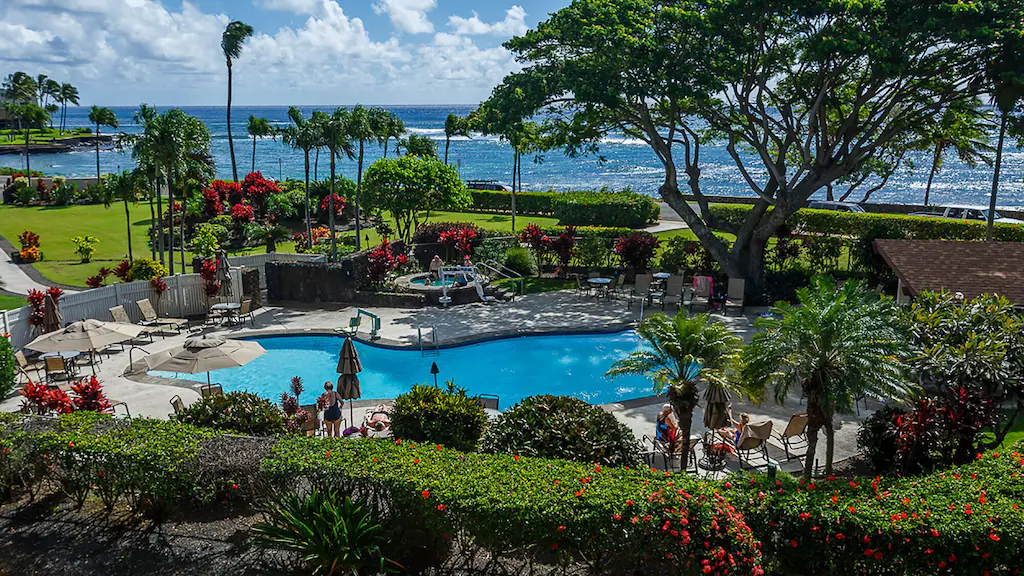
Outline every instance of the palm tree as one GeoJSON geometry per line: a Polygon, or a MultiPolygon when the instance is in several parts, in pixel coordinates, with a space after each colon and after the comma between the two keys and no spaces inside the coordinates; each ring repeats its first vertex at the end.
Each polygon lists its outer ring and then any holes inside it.
{"type": "Polygon", "coordinates": [[[304,154],[305,209],[306,232],[308,238],[312,236],[309,188],[310,166],[310,151],[317,146],[319,137],[315,123],[304,118],[302,113],[296,106],[291,106],[287,112],[292,124],[282,131],[282,139],[284,143],[289,145],[296,149],[301,149],[304,154]]]}
{"type": "Polygon", "coordinates": [[[348,127],[348,135],[351,140],[358,143],[357,164],[357,183],[355,199],[355,219],[356,251],[361,249],[360,199],[361,193],[361,183],[363,168],[365,143],[369,140],[377,139],[377,135],[374,130],[375,126],[374,117],[376,113],[357,104],[349,113],[348,127]]]}
{"type": "Polygon", "coordinates": [[[53,116],[60,111],[60,107],[57,103],[50,102],[44,107],[49,117],[48,121],[51,131],[53,127],[53,116]]]}
{"type": "Polygon", "coordinates": [[[115,129],[119,127],[117,116],[111,109],[94,105],[91,109],[90,113],[88,117],[91,123],[96,124],[96,130],[94,139],[96,156],[97,182],[98,184],[101,178],[99,148],[100,132],[101,126],[108,126],[115,129]]]}
{"type": "Polygon", "coordinates": [[[48,76],[44,74],[38,74],[35,80],[35,88],[37,92],[35,96],[36,102],[40,107],[45,107],[45,97],[47,93],[47,86],[48,76]]]}
{"type": "Polygon", "coordinates": [[[417,156],[423,158],[437,158],[436,144],[430,137],[413,133],[404,138],[399,140],[396,146],[396,152],[404,149],[406,155],[417,156]]]}
{"type": "Polygon", "coordinates": [[[156,214],[162,214],[162,197],[159,190],[161,182],[160,167],[157,152],[156,133],[158,126],[158,115],[154,107],[143,103],[133,115],[133,122],[142,127],[142,131],[135,134],[121,134],[117,142],[118,149],[131,149],[132,158],[135,162],[138,170],[143,172],[148,183],[148,193],[151,218],[150,241],[153,260],[159,259],[161,263],[165,262],[164,256],[162,226],[156,214]],[[154,197],[156,201],[156,211],[154,211],[154,197]]]}
{"type": "Polygon", "coordinates": [[[932,145],[934,149],[932,165],[925,191],[924,204],[930,205],[930,192],[934,177],[942,165],[945,154],[950,150],[954,150],[961,161],[973,168],[980,162],[992,165],[989,155],[996,149],[989,144],[990,131],[992,127],[991,114],[981,109],[982,102],[976,98],[965,101],[957,101],[945,110],[925,139],[925,143],[932,145]]]}
{"type": "Polygon", "coordinates": [[[43,97],[43,106],[45,107],[51,97],[55,100],[60,95],[61,84],[51,79],[47,79],[42,86],[41,90],[43,97]]]}
{"type": "Polygon", "coordinates": [[[351,160],[355,158],[355,149],[350,136],[351,132],[348,126],[351,114],[344,108],[336,108],[332,114],[322,116],[318,121],[322,141],[330,153],[330,191],[328,211],[331,240],[331,247],[330,260],[335,262],[337,253],[335,222],[335,204],[334,200],[336,181],[336,159],[343,153],[351,160]]]}
{"type": "Polygon", "coordinates": [[[3,95],[4,99],[19,103],[28,103],[35,100],[37,88],[35,80],[30,76],[23,72],[16,72],[7,76],[3,83],[3,95]]]}
{"type": "Polygon", "coordinates": [[[797,290],[799,306],[781,302],[771,309],[773,316],[759,319],[756,326],[761,329],[743,351],[742,378],[749,385],[761,385],[773,388],[776,401],[781,404],[794,387],[798,387],[807,399],[808,425],[808,444],[804,464],[804,475],[810,478],[814,464],[819,431],[824,428],[827,443],[825,473],[830,474],[832,470],[834,443],[833,417],[837,412],[851,412],[858,397],[866,395],[881,399],[903,399],[915,388],[907,379],[903,362],[910,355],[911,343],[907,328],[899,319],[898,309],[891,299],[881,298],[865,289],[861,281],[848,281],[839,288],[831,277],[821,276],[814,279],[811,286],[797,290]]]}
{"type": "Polygon", "coordinates": [[[29,102],[21,104],[8,104],[8,111],[11,116],[18,119],[19,123],[24,126],[25,132],[25,142],[26,172],[28,179],[28,184],[31,189],[32,182],[32,172],[30,164],[30,137],[31,127],[36,125],[41,126],[46,123],[50,115],[47,111],[33,102],[29,102]]]}
{"type": "Polygon", "coordinates": [[[445,124],[445,142],[444,163],[448,165],[450,141],[453,136],[461,136],[470,137],[469,123],[465,117],[461,117],[451,112],[447,118],[445,124]]]}
{"type": "Polygon", "coordinates": [[[62,134],[64,132],[66,125],[66,113],[67,105],[70,103],[76,106],[80,104],[78,89],[69,83],[65,83],[61,85],[58,101],[61,103],[62,109],[61,113],[60,130],[62,134]]]}
{"type": "Polygon", "coordinates": [[[240,21],[232,21],[227,25],[222,37],[221,47],[226,60],[228,75],[227,118],[227,127],[232,168],[233,180],[238,181],[237,167],[231,128],[232,79],[233,81],[232,70],[233,60],[240,57],[245,41],[254,34],[254,28],[240,21]]]}
{"type": "Polygon", "coordinates": [[[407,131],[403,121],[390,111],[382,110],[378,113],[377,124],[378,125],[377,132],[378,136],[382,138],[383,152],[383,157],[387,158],[390,139],[394,138],[397,142],[407,131]]]}
{"type": "MultiPolygon", "coordinates": [[[[650,348],[634,352],[624,359],[615,362],[605,375],[613,378],[622,375],[641,375],[653,380],[655,393],[660,394],[667,390],[669,400],[679,418],[681,437],[687,440],[690,436],[694,409],[698,404],[698,383],[714,384],[736,389],[735,380],[729,377],[731,368],[739,356],[742,339],[732,333],[721,323],[712,321],[709,314],[691,316],[681,309],[673,318],[659,313],[644,320],[637,329],[638,335],[650,348]]],[[[689,458],[689,443],[684,440],[681,461],[685,464],[689,458]]]]}
{"type": "Polygon", "coordinates": [[[276,130],[269,119],[250,115],[247,129],[248,133],[253,139],[252,162],[251,172],[255,172],[256,146],[258,138],[270,137],[276,140],[276,130]]]}
{"type": "Polygon", "coordinates": [[[138,176],[135,172],[127,170],[119,174],[115,173],[110,174],[103,184],[104,193],[103,198],[105,207],[109,208],[117,201],[123,202],[126,220],[128,257],[130,263],[134,261],[133,252],[129,203],[137,204],[140,190],[138,176]]]}
{"type": "Polygon", "coordinates": [[[1020,52],[1020,41],[1007,36],[998,48],[993,59],[988,65],[987,74],[990,87],[992,100],[998,110],[1000,116],[998,141],[996,151],[987,226],[987,241],[991,241],[993,237],[997,197],[1005,138],[1011,121],[1015,121],[1019,107],[1024,97],[1024,80],[1018,70],[1019,64],[1017,56],[1020,52]]]}

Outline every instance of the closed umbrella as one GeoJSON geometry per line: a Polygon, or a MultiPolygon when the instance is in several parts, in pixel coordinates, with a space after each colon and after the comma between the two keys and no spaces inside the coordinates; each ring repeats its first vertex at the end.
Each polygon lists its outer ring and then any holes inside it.
{"type": "Polygon", "coordinates": [[[712,430],[723,428],[728,425],[729,421],[728,416],[728,407],[731,400],[731,395],[727,389],[720,383],[710,383],[706,389],[703,396],[706,403],[704,418],[704,424],[707,429],[712,430]]]}
{"type": "Polygon", "coordinates": [[[59,329],[62,324],[62,319],[56,301],[51,294],[47,294],[45,301],[44,313],[42,327],[44,333],[52,332],[59,329]]]}
{"type": "MultiPolygon", "coordinates": [[[[101,321],[93,319],[88,319],[70,324],[63,328],[41,335],[25,347],[45,353],[55,352],[78,351],[94,351],[101,350],[113,344],[119,344],[137,337],[145,328],[136,325],[101,321]]],[[[95,375],[95,364],[92,369],[95,375]]]]}
{"type": "MultiPolygon", "coordinates": [[[[337,381],[337,391],[342,400],[353,400],[361,397],[361,388],[357,374],[362,371],[362,366],[353,342],[351,338],[347,337],[341,349],[337,371],[340,375],[337,381]]],[[[350,401],[350,423],[354,426],[354,410],[350,401]]]]}
{"type": "Polygon", "coordinates": [[[258,342],[229,339],[214,335],[205,335],[200,337],[187,338],[183,345],[144,357],[149,370],[156,370],[192,374],[206,372],[210,383],[209,371],[243,366],[267,352],[258,342]]]}

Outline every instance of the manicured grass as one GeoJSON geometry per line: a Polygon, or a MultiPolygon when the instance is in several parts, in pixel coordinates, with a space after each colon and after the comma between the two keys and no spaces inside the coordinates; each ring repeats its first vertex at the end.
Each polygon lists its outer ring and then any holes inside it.
{"type": "MultiPolygon", "coordinates": [[[[45,128],[41,130],[34,129],[30,130],[30,137],[31,143],[45,143],[50,141],[91,135],[91,132],[66,130],[63,134],[57,129],[45,128]]],[[[25,134],[24,130],[13,130],[13,135],[11,130],[0,130],[0,145],[25,145],[25,134]]]]}
{"type": "Polygon", "coordinates": [[[1012,447],[1018,442],[1024,440],[1024,418],[1018,417],[1014,425],[998,449],[1002,450],[1006,450],[1012,447]]]}
{"type": "MultiPolygon", "coordinates": [[[[554,278],[542,278],[530,277],[524,279],[524,290],[525,294],[532,294],[571,289],[575,287],[574,281],[568,279],[554,278]]],[[[499,279],[494,282],[495,285],[504,288],[511,288],[514,280],[506,279],[499,279]]]]}
{"type": "MultiPolygon", "coordinates": [[[[430,212],[429,222],[444,222],[448,221],[463,222],[475,224],[486,230],[512,235],[511,216],[506,214],[457,212],[442,212],[430,212]]],[[[557,226],[558,222],[556,218],[529,216],[516,216],[516,232],[520,231],[530,224],[534,224],[544,227],[557,226]]],[[[368,245],[372,247],[380,244],[382,237],[373,229],[366,229],[362,231],[364,244],[369,236],[368,245]]],[[[355,231],[351,231],[341,235],[350,239],[348,243],[354,243],[355,231]]],[[[385,221],[394,228],[394,222],[389,214],[385,214],[385,221]]]]}
{"type": "Polygon", "coordinates": [[[23,306],[27,305],[27,301],[25,297],[17,296],[13,296],[0,294],[0,310],[11,310],[23,307],[23,306]]]}

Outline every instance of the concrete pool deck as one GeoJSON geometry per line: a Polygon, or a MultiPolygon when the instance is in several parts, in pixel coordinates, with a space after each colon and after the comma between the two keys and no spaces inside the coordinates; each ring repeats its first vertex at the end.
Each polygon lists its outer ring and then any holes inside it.
{"type": "MultiPolygon", "coordinates": [[[[385,345],[416,346],[418,329],[435,327],[441,346],[507,335],[588,331],[612,331],[630,328],[639,318],[639,304],[628,309],[623,302],[577,297],[571,290],[526,295],[511,303],[489,304],[479,303],[448,308],[401,309],[387,308],[363,308],[381,319],[380,342],[385,345]]],[[[143,353],[137,350],[113,353],[95,367],[109,398],[126,402],[134,417],[167,418],[171,411],[170,399],[177,394],[187,406],[199,398],[199,382],[154,378],[144,374],[124,375],[129,368],[129,355],[137,366],[143,353]]],[[[181,344],[187,336],[203,333],[215,333],[228,337],[268,334],[301,334],[336,333],[337,328],[347,328],[357,308],[317,304],[308,306],[267,306],[256,311],[254,324],[233,327],[203,326],[191,334],[172,335],[141,346],[146,352],[153,353],[181,344]]],[[[655,416],[665,399],[655,396],[602,406],[631,428],[638,439],[653,433],[655,416]]],[[[735,403],[734,413],[749,412],[756,422],[770,417],[777,433],[785,428],[789,415],[800,410],[795,398],[783,408],[774,405],[752,406],[735,403]]],[[[753,323],[763,308],[748,308],[743,316],[713,316],[747,341],[754,332],[753,323]]],[[[836,433],[836,461],[856,454],[856,425],[844,425],[836,433]]],[[[0,409],[13,412],[21,403],[20,397],[11,397],[0,404],[0,409]]],[[[703,413],[698,409],[694,415],[694,433],[701,433],[703,413]]],[[[378,400],[368,399],[352,403],[358,409],[379,404],[378,400]]],[[[369,329],[364,325],[357,333],[360,339],[369,340],[369,329]]],[[[799,468],[799,461],[795,460],[782,467],[787,470],[799,468]]],[[[91,374],[90,367],[82,367],[81,374],[91,374]]],[[[661,309],[645,310],[646,315],[661,309]]],[[[668,314],[676,310],[669,306],[668,314]]]]}

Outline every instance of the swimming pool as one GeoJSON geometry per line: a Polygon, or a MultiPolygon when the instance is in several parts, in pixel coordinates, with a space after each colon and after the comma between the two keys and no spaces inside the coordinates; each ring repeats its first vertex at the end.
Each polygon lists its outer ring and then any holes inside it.
{"type": "MultiPolygon", "coordinates": [[[[359,375],[364,398],[392,398],[408,390],[414,383],[432,383],[431,362],[437,362],[439,385],[450,379],[473,394],[494,394],[499,396],[502,410],[526,397],[539,394],[570,395],[596,404],[652,395],[652,383],[647,379],[631,376],[609,380],[603,376],[613,362],[640,348],[639,339],[633,331],[606,334],[515,337],[444,349],[436,356],[422,357],[419,349],[389,349],[357,342],[356,347],[364,369],[359,375]]],[[[212,372],[213,380],[222,384],[226,391],[249,391],[276,402],[289,388],[290,379],[297,375],[303,379],[306,391],[301,400],[308,404],[321,392],[324,381],[336,382],[338,357],[344,338],[339,336],[275,336],[255,338],[268,353],[243,367],[212,372]]],[[[206,381],[206,374],[193,375],[151,372],[156,376],[206,381]]]]}

